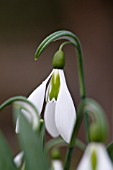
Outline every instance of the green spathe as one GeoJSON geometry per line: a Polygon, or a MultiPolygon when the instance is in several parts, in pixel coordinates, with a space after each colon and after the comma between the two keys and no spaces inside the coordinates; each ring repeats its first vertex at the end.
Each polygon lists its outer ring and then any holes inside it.
{"type": "Polygon", "coordinates": [[[53,66],[53,68],[59,69],[63,69],[65,65],[65,61],[64,52],[61,50],[57,51],[54,55],[52,64],[53,66]]]}

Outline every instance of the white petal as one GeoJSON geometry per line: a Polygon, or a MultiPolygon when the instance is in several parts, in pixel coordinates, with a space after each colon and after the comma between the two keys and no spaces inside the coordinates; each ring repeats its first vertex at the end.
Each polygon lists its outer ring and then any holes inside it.
{"type": "Polygon", "coordinates": [[[51,76],[53,72],[53,70],[50,74],[42,84],[34,90],[28,98],[28,100],[30,100],[35,106],[39,112],[40,115],[41,112],[43,107],[44,99],[45,95],[46,85],[51,76]]]}
{"type": "Polygon", "coordinates": [[[94,147],[97,149],[95,149],[97,153],[98,158],[96,159],[98,159],[97,170],[109,170],[107,169],[112,170],[113,170],[113,166],[111,162],[107,152],[104,146],[99,144],[97,144],[99,145],[94,147]]]}
{"type": "Polygon", "coordinates": [[[60,78],[60,88],[56,104],[55,113],[55,118],[56,126],[59,132],[59,133],[67,143],[69,143],[71,138],[72,133],[74,124],[75,124],[76,118],[76,113],[73,101],[70,94],[68,89],[66,83],[63,70],[59,70],[60,78]]]}
{"type": "Polygon", "coordinates": [[[28,98],[28,100],[32,102],[35,106],[39,112],[39,115],[41,113],[43,106],[44,99],[46,87],[46,83],[44,81],[39,87],[34,90],[28,98]]]}
{"type": "MultiPolygon", "coordinates": [[[[27,103],[21,102],[17,102],[15,103],[23,107],[23,109],[21,111],[22,113],[30,123],[31,123],[34,130],[39,126],[39,121],[40,121],[39,117],[38,112],[34,112],[36,111],[27,103]]],[[[20,125],[19,120],[20,122],[19,117],[20,116],[18,116],[16,124],[16,131],[15,129],[16,133],[19,133],[20,131],[20,125]]]]}
{"type": "Polygon", "coordinates": [[[90,143],[87,147],[82,159],[80,162],[79,166],[78,166],[77,170],[92,170],[91,163],[91,148],[90,150],[91,145],[90,143]]]}
{"type": "Polygon", "coordinates": [[[20,152],[19,154],[15,156],[14,161],[17,167],[20,167],[22,163],[24,153],[23,155],[23,152],[20,152]]]}
{"type": "Polygon", "coordinates": [[[60,135],[59,134],[55,124],[55,102],[47,102],[44,115],[45,125],[48,132],[52,137],[56,137],[60,135]]]}
{"type": "Polygon", "coordinates": [[[15,132],[18,133],[21,131],[19,130],[20,128],[20,122],[19,124],[20,120],[19,115],[16,121],[16,125],[15,132]]]}
{"type": "Polygon", "coordinates": [[[52,162],[52,166],[54,170],[63,170],[62,162],[59,160],[53,160],[52,162]]]}
{"type": "Polygon", "coordinates": [[[96,170],[113,170],[113,166],[111,162],[107,152],[105,148],[102,144],[94,143],[90,143],[92,144],[89,144],[86,150],[80,163],[77,169],[78,170],[92,170],[91,159],[92,152],[95,151],[97,158],[97,166],[96,170]]]}

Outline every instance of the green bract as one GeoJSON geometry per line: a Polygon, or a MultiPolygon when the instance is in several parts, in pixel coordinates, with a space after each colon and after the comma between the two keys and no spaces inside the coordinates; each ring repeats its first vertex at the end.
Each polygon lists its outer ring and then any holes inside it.
{"type": "Polygon", "coordinates": [[[52,61],[53,68],[62,69],[63,69],[65,65],[65,61],[64,52],[61,50],[60,50],[56,52],[53,58],[53,63],[52,61]]]}
{"type": "Polygon", "coordinates": [[[102,127],[98,124],[96,124],[96,127],[93,123],[90,128],[90,133],[89,131],[90,135],[90,140],[94,142],[100,142],[104,143],[106,141],[107,135],[107,129],[105,124],[105,127],[102,127]]]}

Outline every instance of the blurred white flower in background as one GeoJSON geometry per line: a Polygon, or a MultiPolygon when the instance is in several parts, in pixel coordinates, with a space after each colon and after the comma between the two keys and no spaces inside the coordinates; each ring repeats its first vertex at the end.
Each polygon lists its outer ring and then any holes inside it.
{"type": "Polygon", "coordinates": [[[105,146],[103,144],[97,143],[90,143],[87,147],[82,159],[80,162],[79,166],[78,166],[77,170],[113,170],[113,166],[111,161],[106,150],[105,146]]]}
{"type": "Polygon", "coordinates": [[[63,170],[63,166],[61,161],[59,160],[52,160],[52,166],[53,170],[63,170]]]}

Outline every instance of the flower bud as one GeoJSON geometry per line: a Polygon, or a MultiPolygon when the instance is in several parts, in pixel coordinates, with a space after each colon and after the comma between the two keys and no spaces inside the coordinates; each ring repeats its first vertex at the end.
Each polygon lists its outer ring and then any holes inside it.
{"type": "Polygon", "coordinates": [[[53,66],[53,68],[59,69],[63,69],[65,65],[65,61],[64,52],[61,50],[57,51],[54,55],[52,64],[53,66]]]}
{"type": "Polygon", "coordinates": [[[60,151],[57,149],[53,149],[52,153],[51,154],[52,159],[55,160],[60,160],[61,158],[60,151]]]}
{"type": "Polygon", "coordinates": [[[104,128],[103,130],[98,123],[96,126],[93,124],[92,125],[90,128],[90,140],[94,142],[103,142],[101,143],[105,142],[107,135],[107,130],[104,128]]]}

